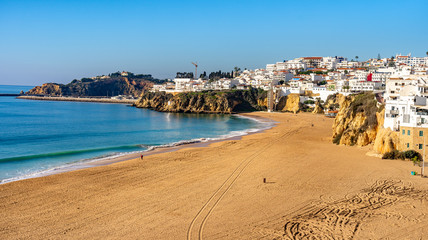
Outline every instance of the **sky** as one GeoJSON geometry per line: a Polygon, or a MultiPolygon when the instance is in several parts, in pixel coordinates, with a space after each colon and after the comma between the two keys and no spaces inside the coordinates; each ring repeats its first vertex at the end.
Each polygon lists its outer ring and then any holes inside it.
{"type": "Polygon", "coordinates": [[[40,1],[0,0],[0,85],[38,85],[48,82],[67,83],[75,79],[101,75],[123,70],[135,73],[151,74],[157,78],[173,78],[176,72],[194,72],[193,61],[199,64],[198,72],[231,71],[236,66],[242,69],[264,68],[266,64],[304,56],[343,56],[352,59],[359,55],[359,60],[378,57],[388,57],[400,53],[423,57],[428,50],[428,0],[389,1],[363,0],[358,1],[286,0],[245,1],[237,0],[218,1],[188,0],[173,1],[169,0],[135,1],[131,0],[113,1],[70,0],[40,1]]]}

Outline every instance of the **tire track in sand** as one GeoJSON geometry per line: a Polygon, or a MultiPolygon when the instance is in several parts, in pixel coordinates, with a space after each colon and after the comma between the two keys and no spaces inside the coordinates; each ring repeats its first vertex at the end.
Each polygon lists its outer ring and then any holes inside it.
{"type": "Polygon", "coordinates": [[[298,128],[285,133],[278,137],[273,139],[269,143],[265,145],[259,150],[253,154],[242,161],[222,184],[211,196],[207,201],[201,208],[196,215],[192,220],[189,226],[187,233],[187,239],[191,240],[193,232],[195,232],[194,234],[195,236],[197,232],[198,239],[201,240],[203,239],[203,230],[206,223],[209,217],[219,203],[242,174],[245,170],[250,164],[255,159],[272,145],[272,143],[281,138],[287,137],[292,134],[298,132],[298,128]],[[195,226],[199,226],[196,233],[195,226]]]}
{"type": "Polygon", "coordinates": [[[387,180],[378,181],[369,188],[362,191],[362,192],[351,197],[346,197],[342,200],[316,205],[309,205],[301,208],[300,213],[287,221],[284,227],[284,239],[353,239],[358,231],[364,219],[368,218],[377,210],[383,207],[394,204],[404,198],[424,198],[426,194],[414,189],[412,185],[402,183],[401,181],[387,180]]]}

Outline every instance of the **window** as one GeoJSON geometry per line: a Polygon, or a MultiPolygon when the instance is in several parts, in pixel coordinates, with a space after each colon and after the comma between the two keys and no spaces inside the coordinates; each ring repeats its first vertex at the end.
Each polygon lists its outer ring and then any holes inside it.
{"type": "Polygon", "coordinates": [[[423,131],[419,131],[419,136],[423,136],[423,131]]]}
{"type": "Polygon", "coordinates": [[[402,135],[405,135],[405,130],[403,128],[402,133],[402,135]]]}
{"type": "Polygon", "coordinates": [[[423,149],[423,145],[422,144],[418,144],[419,148],[419,149],[423,149]]]}
{"type": "Polygon", "coordinates": [[[410,145],[408,144],[410,143],[407,143],[407,147],[408,149],[410,145]]]}
{"type": "Polygon", "coordinates": [[[410,135],[410,130],[407,130],[407,135],[410,135]]]}

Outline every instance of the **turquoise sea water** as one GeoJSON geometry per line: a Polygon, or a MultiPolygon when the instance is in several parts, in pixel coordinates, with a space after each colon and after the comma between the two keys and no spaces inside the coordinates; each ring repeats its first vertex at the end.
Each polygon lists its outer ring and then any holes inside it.
{"type": "MultiPolygon", "coordinates": [[[[237,136],[266,127],[266,123],[261,123],[250,119],[232,115],[179,114],[173,113],[161,113],[145,109],[139,109],[121,104],[113,104],[43,101],[25,100],[8,97],[0,97],[0,181],[6,182],[33,176],[37,173],[51,169],[64,167],[70,164],[120,155],[125,153],[143,151],[153,147],[174,144],[182,142],[202,141],[230,136],[237,136]]],[[[0,85],[0,93],[18,93],[22,90],[27,91],[30,87],[0,85]]]]}

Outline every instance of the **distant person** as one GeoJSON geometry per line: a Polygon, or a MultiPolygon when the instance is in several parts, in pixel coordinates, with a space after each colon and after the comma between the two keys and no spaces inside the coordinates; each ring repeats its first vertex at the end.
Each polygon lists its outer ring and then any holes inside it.
{"type": "Polygon", "coordinates": [[[140,158],[141,158],[142,161],[143,159],[143,153],[140,158]]]}

